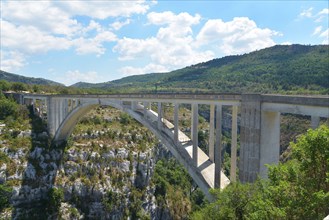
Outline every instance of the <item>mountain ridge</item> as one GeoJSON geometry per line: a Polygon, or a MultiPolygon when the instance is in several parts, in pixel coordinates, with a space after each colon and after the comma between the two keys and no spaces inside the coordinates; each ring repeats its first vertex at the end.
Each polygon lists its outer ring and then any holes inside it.
{"type": "MultiPolygon", "coordinates": [[[[140,75],[134,75],[111,81],[96,84],[85,82],[79,82],[65,88],[70,90],[79,92],[104,93],[123,92],[121,93],[134,92],[216,92],[253,93],[267,93],[322,94],[329,94],[329,45],[304,45],[295,44],[291,45],[278,45],[244,54],[227,56],[196,64],[168,72],[162,73],[151,73],[140,75]]],[[[5,72],[0,70],[0,80],[3,79],[14,82],[24,82],[29,84],[56,85],[64,86],[65,85],[47,79],[26,77],[15,74],[5,72]]]]}
{"type": "Polygon", "coordinates": [[[103,89],[110,88],[114,89],[119,88],[123,91],[160,91],[164,90],[181,91],[189,90],[196,91],[237,92],[259,92],[264,93],[293,90],[320,90],[324,93],[329,93],[329,45],[302,45],[294,44],[292,45],[278,45],[241,55],[235,55],[219,58],[189,66],[180,69],[165,73],[150,73],[142,75],[138,75],[128,76],[120,79],[102,83],[95,84],[85,83],[75,84],[71,87],[86,88],[99,88],[103,89]]]}
{"type": "Polygon", "coordinates": [[[5,80],[11,82],[19,82],[29,84],[44,85],[63,86],[65,85],[54,81],[42,78],[28,77],[12,73],[7,72],[2,70],[0,70],[0,80],[5,80]]]}

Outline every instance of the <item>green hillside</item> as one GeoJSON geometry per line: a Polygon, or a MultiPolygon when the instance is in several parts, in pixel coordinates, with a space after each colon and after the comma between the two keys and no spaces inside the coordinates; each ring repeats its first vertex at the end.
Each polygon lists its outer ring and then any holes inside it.
{"type": "Polygon", "coordinates": [[[253,52],[248,54],[225,57],[194,65],[167,73],[155,73],[125,77],[121,79],[105,83],[97,84],[92,84],[84,83],[83,86],[74,85],[81,88],[106,88],[119,89],[119,91],[132,92],[143,91],[147,92],[162,91],[192,91],[215,92],[248,92],[271,93],[314,93],[329,94],[329,45],[308,46],[304,45],[278,45],[272,47],[253,52]]]}
{"type": "Polygon", "coordinates": [[[19,82],[28,84],[43,85],[61,86],[65,86],[64,85],[53,81],[41,78],[39,78],[27,77],[11,73],[10,73],[0,70],[0,80],[5,80],[9,82],[19,82]]]}

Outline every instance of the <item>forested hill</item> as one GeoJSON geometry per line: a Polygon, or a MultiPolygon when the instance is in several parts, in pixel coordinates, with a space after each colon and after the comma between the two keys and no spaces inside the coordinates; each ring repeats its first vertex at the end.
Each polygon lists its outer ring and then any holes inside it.
{"type": "Polygon", "coordinates": [[[15,74],[10,73],[0,70],[0,80],[5,80],[11,82],[19,82],[28,84],[45,85],[60,86],[64,86],[64,85],[53,81],[41,78],[39,78],[27,77],[15,74]]]}
{"type": "Polygon", "coordinates": [[[126,77],[119,80],[98,84],[93,84],[83,83],[72,85],[82,88],[116,88],[120,87],[120,90],[132,92],[141,91],[169,91],[187,91],[224,92],[254,92],[269,93],[273,92],[280,93],[292,92],[299,93],[314,93],[329,94],[329,45],[308,46],[304,45],[278,45],[272,47],[252,52],[248,54],[225,57],[194,65],[167,73],[156,73],[126,77]]]}

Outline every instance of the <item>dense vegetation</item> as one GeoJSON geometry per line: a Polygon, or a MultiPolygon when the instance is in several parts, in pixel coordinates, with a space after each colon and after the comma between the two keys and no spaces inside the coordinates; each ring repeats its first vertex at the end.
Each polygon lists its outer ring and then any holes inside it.
{"type": "MultiPolygon", "coordinates": [[[[17,152],[18,149],[23,149],[23,151],[27,151],[31,147],[31,143],[29,139],[25,137],[18,137],[20,132],[30,128],[29,112],[27,108],[23,106],[18,105],[12,97],[6,98],[0,90],[0,124],[2,125],[0,128],[0,149],[3,149],[4,146],[8,146],[8,152],[11,153],[17,152]]],[[[12,186],[16,185],[16,180],[11,179],[3,183],[0,177],[0,213],[7,209],[10,209],[10,200],[12,193],[12,186]]],[[[8,156],[4,151],[0,151],[0,168],[3,168],[4,164],[6,167],[6,174],[10,175],[14,175],[17,171],[17,169],[22,169],[21,165],[17,165],[15,161],[8,156]]],[[[20,161],[23,165],[24,160],[20,161]]]]}
{"type": "Polygon", "coordinates": [[[201,190],[196,187],[192,179],[187,172],[175,159],[172,158],[168,160],[164,159],[157,162],[153,180],[155,187],[155,195],[157,202],[158,206],[162,207],[162,211],[169,209],[171,217],[174,219],[187,219],[192,212],[200,209],[206,203],[205,198],[201,190]]]}
{"type": "Polygon", "coordinates": [[[253,184],[246,184],[236,183],[232,184],[222,191],[215,190],[214,193],[217,197],[217,201],[208,205],[204,208],[194,214],[192,219],[242,219],[322,219],[329,214],[329,146],[329,127],[322,126],[316,130],[309,130],[306,134],[299,137],[296,143],[291,143],[292,149],[290,161],[269,167],[269,180],[258,180],[253,184]]]}
{"type": "Polygon", "coordinates": [[[62,86],[64,85],[53,81],[41,78],[23,77],[25,76],[18,75],[16,74],[10,73],[0,70],[0,80],[4,80],[12,82],[17,82],[29,84],[40,85],[49,85],[58,86],[62,86]]]}

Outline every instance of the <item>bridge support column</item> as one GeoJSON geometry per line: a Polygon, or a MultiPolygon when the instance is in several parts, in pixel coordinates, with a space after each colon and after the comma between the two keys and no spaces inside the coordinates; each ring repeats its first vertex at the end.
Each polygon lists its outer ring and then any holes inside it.
{"type": "Polygon", "coordinates": [[[231,139],[231,157],[230,176],[230,180],[233,182],[237,181],[236,180],[236,170],[237,152],[237,116],[238,106],[232,106],[232,131],[231,139]]]}
{"type": "Polygon", "coordinates": [[[216,105],[216,139],[215,143],[214,152],[215,170],[214,183],[215,188],[220,188],[221,178],[221,162],[222,134],[222,105],[216,105]]]}
{"type": "Polygon", "coordinates": [[[259,173],[260,177],[265,178],[267,177],[267,168],[264,164],[278,164],[279,160],[280,152],[280,112],[271,112],[263,111],[261,114],[261,129],[260,144],[261,148],[260,149],[260,171],[259,173]]]}
{"type": "Polygon", "coordinates": [[[46,100],[44,99],[42,99],[42,112],[43,118],[45,114],[44,114],[46,111],[47,106],[46,105],[46,100]]]}
{"type": "Polygon", "coordinates": [[[179,134],[178,136],[179,128],[178,124],[179,118],[179,104],[177,103],[175,103],[174,110],[174,143],[177,145],[179,141],[179,134]]]}
{"type": "Polygon", "coordinates": [[[53,97],[49,97],[51,96],[47,97],[47,117],[48,129],[49,135],[53,137],[54,136],[56,131],[55,126],[55,116],[56,112],[54,105],[53,97]]]}
{"type": "Polygon", "coordinates": [[[193,151],[192,155],[193,157],[193,161],[196,166],[198,166],[198,104],[192,104],[192,133],[193,151]]]}
{"type": "Polygon", "coordinates": [[[54,100],[55,104],[55,114],[56,112],[55,117],[56,118],[55,121],[56,119],[55,125],[55,129],[57,132],[58,127],[59,129],[60,121],[60,115],[61,117],[60,112],[61,112],[60,109],[60,101],[57,99],[54,100]]]}
{"type": "Polygon", "coordinates": [[[214,139],[215,121],[215,106],[216,105],[212,104],[210,106],[210,115],[209,132],[209,157],[210,161],[214,162],[214,139]]]}
{"type": "Polygon", "coordinates": [[[70,101],[70,113],[74,108],[74,100],[72,99],[68,100],[70,101]]]}
{"type": "Polygon", "coordinates": [[[64,116],[65,114],[65,118],[68,113],[68,101],[66,98],[64,101],[64,112],[65,113],[64,116]]]}
{"type": "Polygon", "coordinates": [[[143,104],[144,106],[144,111],[143,112],[144,116],[143,114],[144,118],[147,118],[147,110],[151,110],[149,108],[149,102],[144,102],[143,104]]]}
{"type": "Polygon", "coordinates": [[[74,108],[74,101],[75,103],[74,99],[70,99],[70,110],[71,112],[74,108]]]}
{"type": "Polygon", "coordinates": [[[311,128],[314,129],[315,129],[319,126],[320,122],[320,117],[316,116],[311,116],[311,128]]]}
{"type": "Polygon", "coordinates": [[[135,101],[131,101],[131,109],[134,111],[138,110],[137,109],[137,102],[135,101]]]}
{"type": "Polygon", "coordinates": [[[163,125],[162,124],[162,116],[163,118],[162,113],[162,103],[160,102],[158,102],[158,117],[157,124],[158,128],[161,132],[162,128],[163,125]]]}
{"type": "Polygon", "coordinates": [[[62,99],[60,99],[59,102],[59,111],[60,115],[59,120],[59,127],[64,118],[64,103],[62,99]]]}
{"type": "Polygon", "coordinates": [[[259,172],[260,152],[260,147],[261,113],[260,115],[261,109],[261,99],[260,95],[252,94],[242,95],[241,110],[241,125],[240,140],[241,146],[240,150],[239,171],[239,178],[241,182],[254,182],[256,179],[259,172]]]}
{"type": "Polygon", "coordinates": [[[280,112],[261,111],[261,102],[260,95],[242,95],[241,112],[241,135],[240,162],[239,166],[240,170],[240,182],[254,182],[259,174],[263,178],[267,178],[267,169],[264,164],[275,164],[279,162],[280,140],[280,112]]]}

